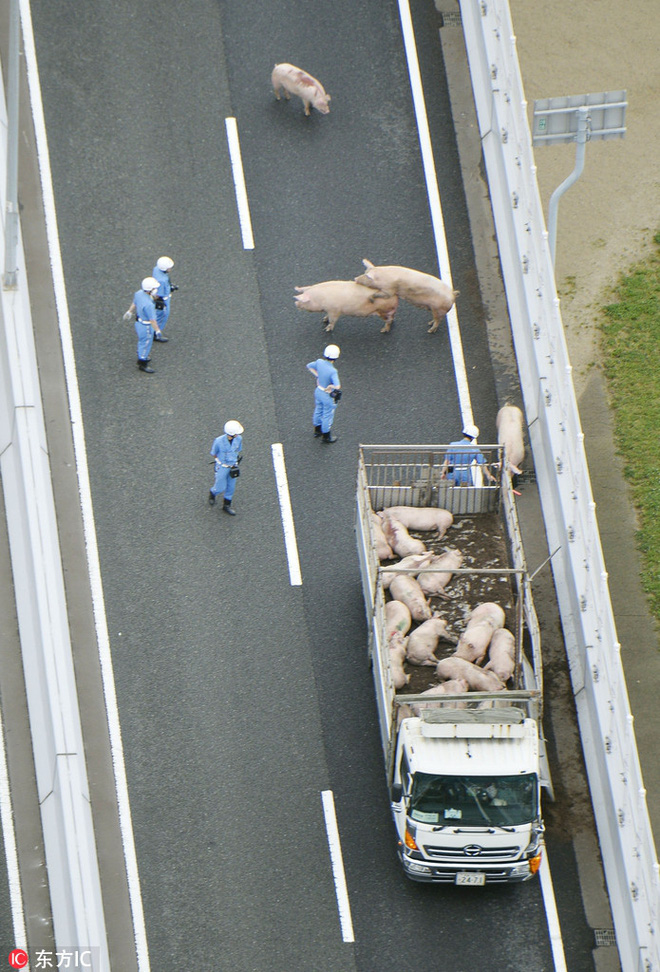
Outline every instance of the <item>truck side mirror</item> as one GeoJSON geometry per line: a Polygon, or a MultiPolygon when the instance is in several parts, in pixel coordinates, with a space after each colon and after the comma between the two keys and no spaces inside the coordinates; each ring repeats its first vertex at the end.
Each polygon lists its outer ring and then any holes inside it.
{"type": "Polygon", "coordinates": [[[403,795],[403,787],[402,783],[393,783],[391,789],[391,803],[400,803],[402,799],[403,795]]]}

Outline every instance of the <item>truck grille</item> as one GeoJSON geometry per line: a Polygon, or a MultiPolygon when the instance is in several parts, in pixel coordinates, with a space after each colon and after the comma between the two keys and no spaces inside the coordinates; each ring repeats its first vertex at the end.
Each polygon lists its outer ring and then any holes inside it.
{"type": "Polygon", "coordinates": [[[514,860],[520,856],[520,850],[518,846],[494,848],[483,848],[479,854],[466,853],[464,848],[437,846],[424,846],[423,850],[428,859],[440,859],[447,861],[471,862],[477,865],[481,862],[491,861],[514,860]]]}

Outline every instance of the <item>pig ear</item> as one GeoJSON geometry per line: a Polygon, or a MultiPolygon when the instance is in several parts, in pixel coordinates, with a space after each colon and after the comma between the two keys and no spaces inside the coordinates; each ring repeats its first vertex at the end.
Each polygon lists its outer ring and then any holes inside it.
{"type": "Polygon", "coordinates": [[[374,264],[372,263],[367,259],[363,259],[362,262],[364,266],[368,269],[374,268],[374,264]]]}

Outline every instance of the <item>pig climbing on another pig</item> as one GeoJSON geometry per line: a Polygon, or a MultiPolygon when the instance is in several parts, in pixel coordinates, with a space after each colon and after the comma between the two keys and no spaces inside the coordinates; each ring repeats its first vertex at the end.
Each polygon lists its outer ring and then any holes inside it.
{"type": "Polygon", "coordinates": [[[496,423],[498,438],[498,444],[503,446],[505,451],[506,470],[510,475],[520,475],[522,471],[521,466],[525,456],[525,450],[523,434],[524,418],[520,408],[507,404],[497,412],[496,423]]]}
{"type": "Polygon", "coordinates": [[[454,304],[459,292],[450,288],[437,277],[409,268],[398,266],[376,266],[368,260],[362,259],[366,269],[364,273],[354,279],[356,283],[378,290],[393,293],[417,306],[425,307],[431,311],[433,318],[428,329],[428,334],[437,331],[441,318],[445,316],[454,304]]]}
{"type": "Polygon", "coordinates": [[[399,299],[396,295],[362,286],[354,281],[333,280],[296,288],[297,293],[294,297],[297,309],[324,313],[325,331],[329,332],[333,330],[338,319],[342,316],[367,317],[373,315],[379,316],[385,323],[381,333],[389,331],[397,309],[399,299]]]}
{"type": "Polygon", "coordinates": [[[475,608],[469,616],[465,631],[460,635],[455,655],[476,664],[480,664],[483,660],[495,631],[503,627],[505,622],[505,612],[499,605],[493,602],[484,602],[475,608]]]}
{"type": "Polygon", "coordinates": [[[280,100],[280,90],[284,90],[285,97],[288,101],[291,93],[302,98],[305,116],[310,116],[310,105],[323,114],[328,114],[331,96],[325,92],[322,84],[312,76],[303,70],[291,64],[284,62],[275,65],[271,77],[271,81],[274,92],[278,101],[280,100]]]}

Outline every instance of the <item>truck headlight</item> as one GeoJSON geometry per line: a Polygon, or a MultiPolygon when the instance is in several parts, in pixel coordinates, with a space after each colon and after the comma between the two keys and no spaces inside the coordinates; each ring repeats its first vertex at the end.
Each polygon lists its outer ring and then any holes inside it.
{"type": "Polygon", "coordinates": [[[407,866],[407,870],[419,873],[430,873],[433,869],[427,866],[414,863],[408,862],[407,866]]]}

